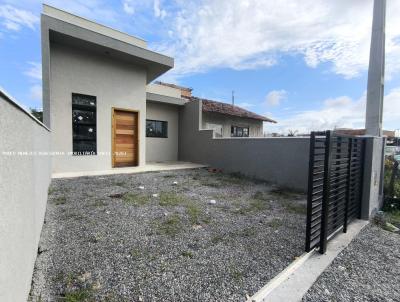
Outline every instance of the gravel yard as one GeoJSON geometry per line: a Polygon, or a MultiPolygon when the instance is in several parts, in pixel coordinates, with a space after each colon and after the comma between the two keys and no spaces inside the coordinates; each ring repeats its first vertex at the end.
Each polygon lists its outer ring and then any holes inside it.
{"type": "Polygon", "coordinates": [[[244,301],[247,295],[252,295],[304,251],[306,195],[280,189],[274,186],[235,175],[209,172],[205,169],[175,171],[73,178],[53,180],[49,192],[49,200],[32,283],[30,301],[244,301]]]}
{"type": "Polygon", "coordinates": [[[339,255],[318,279],[303,298],[303,302],[332,301],[339,301],[343,302],[352,301],[374,301],[378,302],[391,301],[400,301],[400,235],[386,231],[374,225],[369,224],[360,233],[350,244],[346,249],[342,251],[339,255]]]}

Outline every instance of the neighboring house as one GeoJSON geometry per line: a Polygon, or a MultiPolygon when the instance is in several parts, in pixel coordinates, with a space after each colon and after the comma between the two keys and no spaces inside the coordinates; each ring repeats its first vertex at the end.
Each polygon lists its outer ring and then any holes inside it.
{"type": "MultiPolygon", "coordinates": [[[[249,111],[234,105],[205,99],[201,99],[202,103],[202,118],[203,116],[202,125],[203,129],[213,129],[216,137],[263,137],[263,121],[267,122],[276,123],[276,121],[249,111]]],[[[192,100],[196,100],[198,98],[192,98],[192,100]]]]}
{"type": "Polygon", "coordinates": [[[150,83],[174,66],[173,58],[148,50],[145,41],[46,5],[45,4],[41,18],[42,38],[43,106],[43,121],[51,130],[52,151],[57,152],[52,161],[53,173],[100,170],[107,170],[118,167],[142,166],[149,162],[179,161],[179,137],[185,129],[178,129],[183,106],[189,102],[198,102],[203,104],[204,123],[198,127],[215,129],[218,136],[262,136],[262,121],[275,122],[269,119],[232,105],[206,100],[201,100],[191,96],[191,89],[161,82],[150,83]]]}
{"type": "Polygon", "coordinates": [[[202,129],[213,129],[215,137],[263,137],[263,122],[277,123],[276,121],[231,104],[200,98],[192,96],[192,89],[172,84],[160,82],[156,82],[156,84],[181,90],[181,94],[182,98],[185,98],[190,101],[202,101],[202,129]]]}

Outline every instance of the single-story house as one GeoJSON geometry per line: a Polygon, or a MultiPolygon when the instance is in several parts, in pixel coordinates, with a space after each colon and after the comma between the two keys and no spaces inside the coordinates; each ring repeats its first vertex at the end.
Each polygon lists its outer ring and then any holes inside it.
{"type": "Polygon", "coordinates": [[[224,103],[201,99],[192,96],[190,88],[158,82],[151,83],[174,66],[174,59],[148,49],[145,41],[121,32],[44,4],[41,20],[42,40],[43,105],[43,121],[51,130],[51,143],[54,154],[52,165],[53,173],[82,171],[103,170],[119,167],[142,166],[149,162],[179,161],[178,147],[180,131],[179,122],[182,107],[189,102],[202,102],[203,123],[199,126],[205,129],[214,129],[216,137],[252,137],[263,136],[263,121],[270,122],[274,121],[241,108],[224,103]]]}

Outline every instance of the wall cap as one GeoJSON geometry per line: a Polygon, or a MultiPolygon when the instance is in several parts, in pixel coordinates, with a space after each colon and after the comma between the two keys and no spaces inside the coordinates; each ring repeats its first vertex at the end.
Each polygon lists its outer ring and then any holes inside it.
{"type": "Polygon", "coordinates": [[[51,130],[45,125],[30,113],[26,108],[13,98],[10,94],[5,91],[5,89],[0,86],[0,95],[3,99],[7,101],[15,107],[27,115],[37,123],[48,131],[51,132],[51,130]]]}

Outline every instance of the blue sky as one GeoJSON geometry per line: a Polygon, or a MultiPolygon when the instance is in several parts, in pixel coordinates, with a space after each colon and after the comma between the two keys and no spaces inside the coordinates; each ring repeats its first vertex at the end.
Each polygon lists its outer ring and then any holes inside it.
{"type": "MultiPolygon", "coordinates": [[[[276,1],[236,0],[202,1],[166,0],[67,0],[51,0],[44,2],[56,7],[140,37],[148,41],[149,48],[173,56],[175,60],[175,68],[160,79],[192,87],[194,96],[231,102],[231,91],[235,90],[235,103],[248,109],[278,120],[278,125],[265,124],[266,132],[284,132],[294,130],[305,132],[340,127],[364,127],[365,98],[372,13],[372,0],[333,1],[323,0],[286,0],[276,1]]],[[[0,85],[26,107],[41,108],[40,21],[41,1],[31,0],[0,0],[0,85]]],[[[387,59],[386,68],[384,126],[388,129],[400,129],[400,1],[388,1],[387,16],[387,59]]]]}

